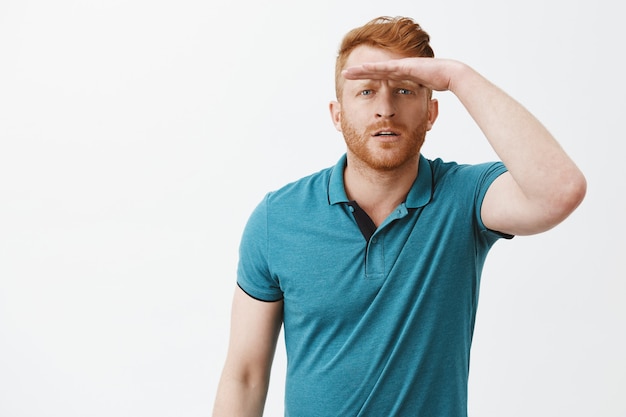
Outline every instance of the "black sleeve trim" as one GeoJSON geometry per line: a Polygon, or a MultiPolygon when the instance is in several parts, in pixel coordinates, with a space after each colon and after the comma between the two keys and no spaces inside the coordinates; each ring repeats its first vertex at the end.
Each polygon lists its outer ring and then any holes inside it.
{"type": "Polygon", "coordinates": [[[268,303],[281,301],[285,297],[281,297],[275,300],[265,300],[254,296],[249,293],[244,289],[242,287],[239,283],[238,281],[237,283],[238,287],[245,293],[252,298],[259,301],[264,302],[268,302],[268,303]]]}
{"type": "Polygon", "coordinates": [[[509,240],[514,238],[515,236],[516,235],[512,235],[501,232],[495,230],[489,229],[485,229],[490,231],[496,234],[502,238],[509,240]]]}

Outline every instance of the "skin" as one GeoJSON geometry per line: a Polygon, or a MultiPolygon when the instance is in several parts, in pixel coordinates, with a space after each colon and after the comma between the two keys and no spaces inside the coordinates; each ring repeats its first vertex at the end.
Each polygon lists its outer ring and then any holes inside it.
{"type": "MultiPolygon", "coordinates": [[[[368,46],[359,46],[351,53],[344,74],[343,88],[340,99],[330,104],[331,117],[336,128],[344,133],[347,147],[348,164],[344,173],[344,180],[349,198],[357,200],[378,226],[404,198],[416,177],[420,149],[426,132],[431,128],[437,117],[437,101],[430,98],[430,90],[449,91],[458,98],[478,125],[493,148],[509,170],[494,181],[485,196],[481,210],[482,219],[487,228],[514,235],[528,235],[546,231],[561,222],[580,204],[587,190],[584,176],[551,135],[526,109],[467,65],[457,61],[428,58],[406,58],[368,46]],[[394,135],[375,135],[382,131],[391,131],[394,135]]],[[[282,321],[282,302],[267,303],[254,300],[237,287],[233,301],[230,343],[226,362],[218,390],[213,416],[262,416],[272,362],[282,321]]]]}
{"type": "MultiPolygon", "coordinates": [[[[521,105],[470,67],[458,61],[427,58],[414,58],[394,59],[391,53],[388,60],[361,62],[344,70],[345,87],[359,80],[409,80],[436,91],[450,91],[458,98],[480,128],[499,157],[509,170],[494,181],[486,194],[481,210],[482,219],[487,228],[514,235],[530,235],[546,231],[563,221],[581,202],[586,192],[586,180],[581,172],[543,125],[521,105]]],[[[365,189],[358,187],[359,192],[366,193],[365,189]]],[[[384,199],[384,191],[377,194],[384,199]]],[[[404,172],[404,179],[411,174],[404,172]]],[[[345,101],[346,91],[342,95],[345,101]]]]}
{"type": "Polygon", "coordinates": [[[262,416],[268,389],[270,373],[278,337],[282,323],[283,302],[263,302],[253,299],[237,287],[234,295],[231,313],[231,320],[230,341],[227,356],[219,384],[213,411],[213,417],[258,417],[262,416]]]}
{"type": "MultiPolygon", "coordinates": [[[[330,102],[330,112],[335,128],[343,133],[347,147],[347,166],[344,174],[345,186],[348,197],[357,201],[377,226],[403,201],[416,177],[420,151],[426,132],[432,128],[438,114],[438,102],[432,98],[429,90],[416,80],[377,78],[345,79],[342,86],[340,101],[330,102]],[[390,132],[394,135],[380,135],[381,132],[390,132]]],[[[368,62],[383,62],[393,59],[403,59],[401,55],[368,46],[359,46],[351,53],[346,63],[347,67],[357,67],[368,62]]]]}

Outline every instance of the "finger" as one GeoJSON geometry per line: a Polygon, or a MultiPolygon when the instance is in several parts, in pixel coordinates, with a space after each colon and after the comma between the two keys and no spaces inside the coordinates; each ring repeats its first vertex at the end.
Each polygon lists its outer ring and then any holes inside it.
{"type": "Polygon", "coordinates": [[[402,74],[398,72],[397,68],[389,65],[374,63],[376,64],[365,64],[348,68],[342,71],[343,76],[348,79],[363,79],[361,78],[378,79],[396,77],[402,74]]]}

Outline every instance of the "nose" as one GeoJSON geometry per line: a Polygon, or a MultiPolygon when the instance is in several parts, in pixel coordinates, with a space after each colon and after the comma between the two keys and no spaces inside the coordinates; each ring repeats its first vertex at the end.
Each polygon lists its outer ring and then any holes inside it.
{"type": "Polygon", "coordinates": [[[394,116],[396,112],[395,104],[392,97],[388,94],[380,94],[379,99],[377,105],[376,118],[390,118],[394,116]]]}
{"type": "Polygon", "coordinates": [[[392,118],[395,114],[395,112],[390,111],[388,112],[378,112],[376,116],[379,118],[392,118]]]}

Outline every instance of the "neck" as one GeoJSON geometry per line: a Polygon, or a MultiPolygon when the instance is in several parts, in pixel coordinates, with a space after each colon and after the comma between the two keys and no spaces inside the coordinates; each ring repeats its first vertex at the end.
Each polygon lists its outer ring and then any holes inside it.
{"type": "Polygon", "coordinates": [[[378,170],[370,167],[348,154],[347,164],[344,174],[344,182],[347,195],[349,199],[357,201],[359,205],[370,217],[376,226],[380,225],[391,212],[404,200],[417,176],[419,161],[419,155],[402,166],[392,170],[378,170]]]}

